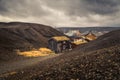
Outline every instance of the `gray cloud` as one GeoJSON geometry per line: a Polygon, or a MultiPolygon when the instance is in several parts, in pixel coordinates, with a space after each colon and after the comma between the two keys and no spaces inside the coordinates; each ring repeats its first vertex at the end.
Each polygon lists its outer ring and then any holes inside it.
{"type": "Polygon", "coordinates": [[[116,0],[73,0],[75,1],[71,0],[58,0],[60,1],[56,0],[52,0],[54,1],[48,0],[44,0],[44,1],[46,4],[47,5],[50,7],[61,10],[68,14],[72,15],[85,16],[89,15],[90,14],[95,14],[106,15],[115,13],[119,11],[120,7],[119,8],[120,2],[120,1],[116,0]]]}
{"type": "Polygon", "coordinates": [[[109,25],[111,24],[112,26],[117,24],[118,26],[120,19],[120,15],[119,17],[120,9],[120,1],[118,0],[73,0],[36,0],[0,0],[0,21],[19,21],[32,22],[36,22],[50,25],[55,26],[104,26],[109,25]]]}
{"type": "Polygon", "coordinates": [[[0,14],[3,15],[7,16],[11,16],[14,17],[12,16],[20,17],[24,17],[35,16],[40,17],[38,16],[46,15],[46,12],[42,9],[40,5],[42,4],[38,1],[40,0],[36,1],[38,0],[30,2],[32,1],[30,0],[0,0],[0,14]]]}
{"type": "Polygon", "coordinates": [[[120,10],[119,9],[120,1],[118,0],[83,0],[83,1],[86,5],[89,4],[87,8],[88,8],[88,10],[97,14],[105,15],[106,14],[111,14],[116,12],[120,10]]]}

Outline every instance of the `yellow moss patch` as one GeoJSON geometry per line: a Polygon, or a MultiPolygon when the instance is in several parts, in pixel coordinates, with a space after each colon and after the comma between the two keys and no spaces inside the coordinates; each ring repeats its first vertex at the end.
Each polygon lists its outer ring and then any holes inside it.
{"type": "Polygon", "coordinates": [[[93,34],[88,34],[87,36],[86,34],[86,39],[91,40],[91,41],[96,39],[97,37],[93,34]]]}
{"type": "Polygon", "coordinates": [[[39,51],[45,54],[45,53],[48,54],[49,54],[54,52],[47,48],[40,48],[39,51]]]}
{"type": "Polygon", "coordinates": [[[86,41],[74,41],[73,43],[77,45],[83,44],[88,42],[86,41]]]}
{"type": "Polygon", "coordinates": [[[53,54],[56,54],[54,52],[47,48],[40,48],[39,50],[27,51],[23,52],[19,52],[18,54],[23,56],[26,57],[33,57],[46,56],[53,54]]]}
{"type": "Polygon", "coordinates": [[[51,38],[56,39],[54,40],[59,41],[70,40],[68,37],[64,36],[56,36],[51,38]]]}

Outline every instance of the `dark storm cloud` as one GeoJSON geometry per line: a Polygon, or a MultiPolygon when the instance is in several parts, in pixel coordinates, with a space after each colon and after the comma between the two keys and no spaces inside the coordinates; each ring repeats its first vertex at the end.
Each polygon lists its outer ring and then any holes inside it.
{"type": "Polygon", "coordinates": [[[71,0],[51,0],[53,1],[49,0],[44,0],[47,5],[53,8],[61,10],[65,12],[66,14],[80,16],[87,16],[89,14],[97,14],[104,15],[113,14],[119,11],[119,9],[120,1],[118,0],[73,0],[75,1],[71,0]]]}
{"type": "Polygon", "coordinates": [[[7,10],[5,7],[5,2],[2,0],[0,0],[0,13],[8,11],[7,10]]]}
{"type": "Polygon", "coordinates": [[[22,17],[35,16],[39,16],[47,14],[46,13],[41,7],[40,5],[42,4],[40,2],[36,0],[37,1],[27,0],[0,0],[0,14],[6,16],[11,16],[22,17]]]}
{"type": "Polygon", "coordinates": [[[110,23],[112,24],[110,25],[119,24],[120,18],[119,13],[120,15],[120,1],[118,0],[0,0],[0,21],[24,21],[33,22],[37,22],[45,24],[57,26],[61,25],[80,26],[86,26],[103,25],[107,25],[110,23]]]}
{"type": "Polygon", "coordinates": [[[70,15],[81,16],[88,14],[90,12],[86,12],[88,11],[86,10],[84,5],[81,0],[73,0],[75,1],[71,0],[51,0],[53,1],[49,0],[44,0],[43,3],[44,1],[46,5],[54,9],[57,9],[64,12],[66,15],[70,15]]]}
{"type": "Polygon", "coordinates": [[[97,14],[102,14],[103,15],[115,13],[119,11],[119,9],[120,1],[118,0],[81,0],[86,4],[84,5],[89,7],[87,7],[88,9],[88,10],[97,14]]]}

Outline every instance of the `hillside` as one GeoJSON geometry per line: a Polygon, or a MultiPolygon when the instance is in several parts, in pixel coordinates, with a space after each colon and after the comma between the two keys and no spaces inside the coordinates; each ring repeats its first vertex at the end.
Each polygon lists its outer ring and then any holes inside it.
{"type": "Polygon", "coordinates": [[[24,73],[21,73],[21,71],[19,71],[15,74],[7,77],[4,79],[9,80],[19,80],[17,79],[26,80],[47,80],[69,80],[93,80],[91,79],[100,80],[119,80],[120,78],[120,58],[120,38],[118,35],[120,34],[120,30],[116,30],[118,31],[113,31],[102,36],[96,40],[87,44],[84,44],[75,49],[71,52],[64,54],[61,55],[54,58],[53,58],[43,61],[36,65],[28,68],[23,69],[24,73]]]}
{"type": "Polygon", "coordinates": [[[19,49],[21,51],[25,51],[30,50],[34,48],[47,47],[47,41],[50,37],[59,35],[63,35],[63,34],[49,26],[41,25],[42,24],[26,23],[19,22],[3,23],[1,21],[0,26],[0,58],[1,60],[6,58],[4,57],[6,56],[8,58],[12,57],[16,55],[15,52],[16,49],[19,49]]]}
{"type": "MultiPolygon", "coordinates": [[[[77,53],[73,55],[70,53],[69,55],[65,56],[60,56],[59,59],[53,59],[50,61],[54,60],[54,63],[48,62],[47,60],[46,64],[48,66],[44,68],[43,67],[42,72],[40,66],[39,68],[35,74],[35,76],[33,76],[32,75],[31,80],[35,79],[34,80],[48,79],[49,80],[53,79],[58,80],[89,80],[94,80],[92,79],[99,80],[97,79],[102,80],[119,80],[120,78],[120,58],[119,60],[120,54],[120,45],[118,46],[116,46],[100,50],[94,52],[88,53],[84,55],[79,55],[81,54],[77,52],[77,53]]],[[[12,80],[11,77],[9,78],[12,80]]],[[[38,65],[41,66],[41,64],[38,65]]],[[[35,70],[35,68],[32,69],[35,70]]],[[[29,77],[28,80],[30,80],[29,77]]],[[[19,78],[18,75],[17,77],[19,78]]],[[[24,78],[22,79],[24,80],[24,78]]]]}
{"type": "Polygon", "coordinates": [[[45,72],[40,72],[38,76],[33,77],[31,78],[34,79],[35,77],[35,80],[44,79],[48,78],[49,79],[58,79],[62,80],[71,79],[85,80],[92,79],[98,80],[98,79],[102,80],[106,80],[110,79],[115,80],[119,80],[120,78],[120,58],[119,60],[120,54],[120,37],[117,35],[120,35],[120,30],[116,30],[118,31],[113,31],[102,36],[96,40],[87,44],[80,46],[72,52],[68,53],[69,54],[62,55],[55,60],[54,60],[55,62],[51,64],[52,63],[46,64],[50,66],[49,67],[45,72]],[[40,74],[43,76],[39,76],[40,74]]]}
{"type": "Polygon", "coordinates": [[[120,36],[117,35],[120,35],[120,30],[114,30],[116,31],[112,31],[108,33],[106,33],[106,34],[99,37],[95,40],[83,45],[80,45],[79,47],[74,50],[77,51],[75,50],[79,51],[83,51],[86,52],[93,51],[101,49],[108,48],[113,46],[118,45],[120,44],[120,36]]]}

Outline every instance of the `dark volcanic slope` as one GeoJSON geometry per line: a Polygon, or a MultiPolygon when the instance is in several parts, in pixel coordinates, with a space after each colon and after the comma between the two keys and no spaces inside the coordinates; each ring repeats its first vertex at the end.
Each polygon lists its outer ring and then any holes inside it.
{"type": "Polygon", "coordinates": [[[74,50],[80,51],[84,51],[85,52],[97,50],[109,47],[114,46],[120,44],[120,35],[119,37],[120,33],[120,30],[115,30],[117,31],[112,31],[106,34],[101,36],[97,39],[87,44],[81,45],[77,48],[74,50]]]}
{"type": "Polygon", "coordinates": [[[47,41],[50,37],[58,35],[63,35],[63,34],[49,26],[47,26],[39,24],[28,23],[16,22],[12,22],[10,23],[0,23],[0,50],[1,48],[0,52],[1,54],[6,52],[6,53],[14,51],[16,49],[25,50],[29,50],[30,48],[34,48],[47,47],[47,41]]]}
{"type": "Polygon", "coordinates": [[[114,31],[104,35],[105,36],[102,36],[98,39],[88,44],[87,44],[82,45],[82,47],[80,46],[72,52],[64,54],[55,58],[44,61],[37,65],[27,69],[23,70],[25,72],[23,73],[19,72],[16,74],[8,77],[5,79],[12,80],[19,80],[17,79],[26,80],[63,80],[100,80],[120,80],[120,44],[120,40],[119,33],[120,35],[120,30],[116,31],[114,31]],[[104,44],[106,45],[103,45],[104,44]],[[91,47],[88,47],[89,46],[91,47]],[[87,50],[88,49],[90,50],[87,50]]]}
{"type": "Polygon", "coordinates": [[[82,47],[80,46],[72,52],[67,54],[62,55],[59,57],[55,59],[57,60],[53,59],[55,63],[52,63],[48,62],[49,67],[47,66],[43,72],[41,71],[40,71],[38,76],[32,77],[32,79],[38,80],[42,79],[46,79],[65,80],[75,79],[75,80],[79,79],[80,80],[94,80],[92,79],[99,80],[120,80],[120,57],[119,59],[120,55],[120,30],[116,31],[113,31],[109,33],[102,36],[96,40],[88,44],[82,45],[82,47]],[[87,50],[88,49],[90,50],[87,50]]]}

